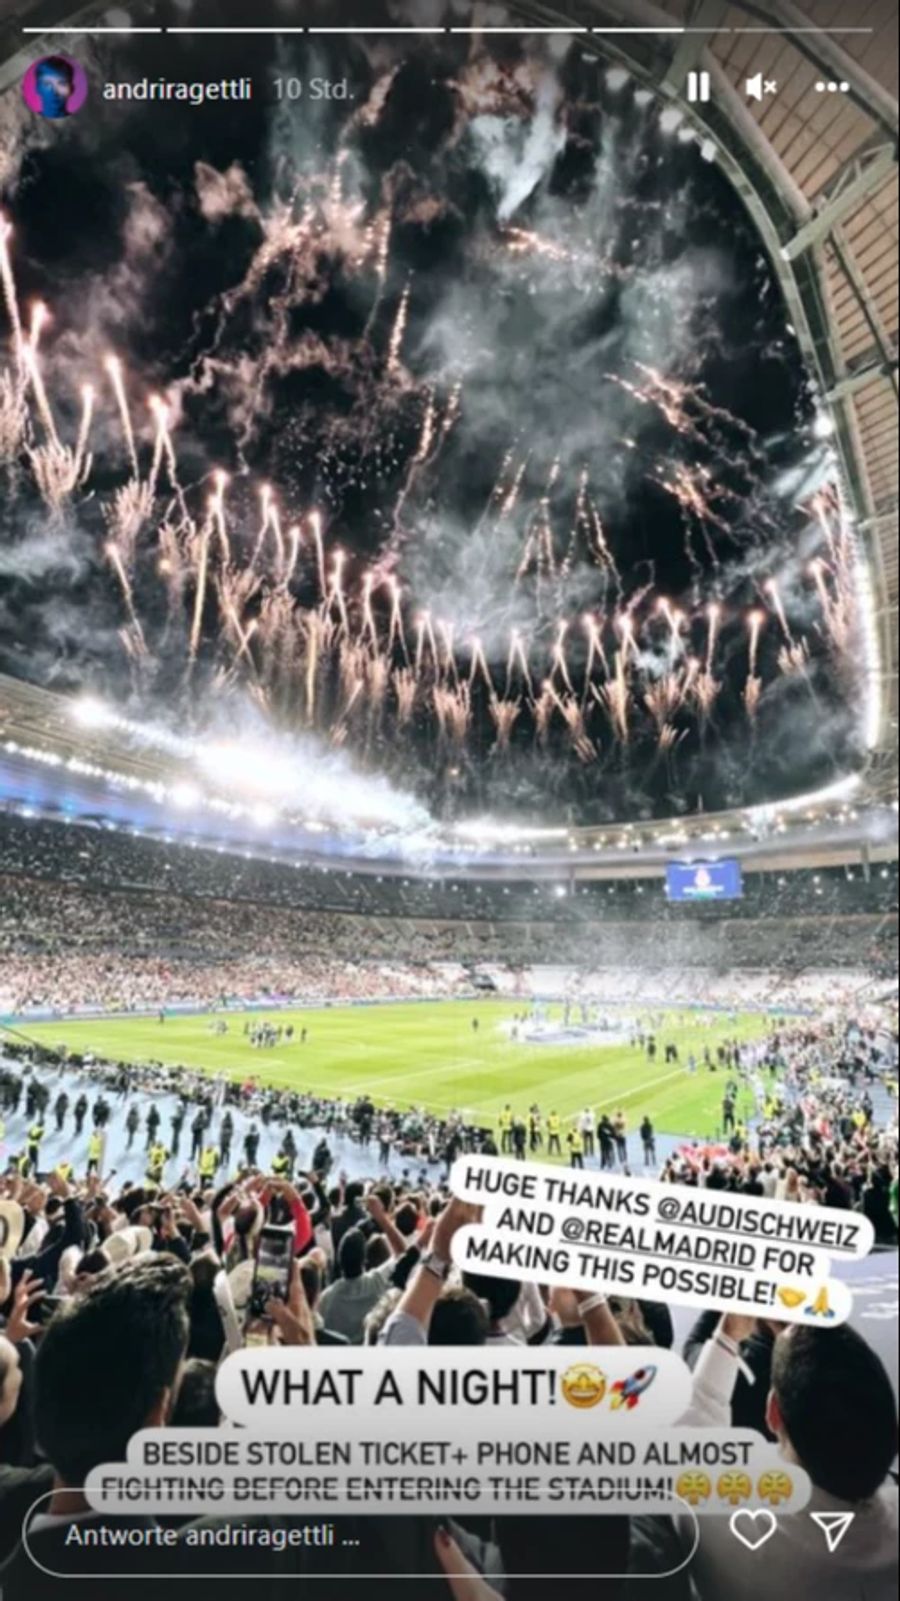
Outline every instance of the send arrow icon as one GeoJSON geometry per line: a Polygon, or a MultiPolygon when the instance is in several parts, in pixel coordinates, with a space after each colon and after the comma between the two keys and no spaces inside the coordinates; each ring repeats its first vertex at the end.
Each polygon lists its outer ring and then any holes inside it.
{"type": "Polygon", "coordinates": [[[823,1532],[830,1554],[835,1554],[855,1520],[855,1512],[838,1514],[814,1513],[809,1515],[823,1532]]]}

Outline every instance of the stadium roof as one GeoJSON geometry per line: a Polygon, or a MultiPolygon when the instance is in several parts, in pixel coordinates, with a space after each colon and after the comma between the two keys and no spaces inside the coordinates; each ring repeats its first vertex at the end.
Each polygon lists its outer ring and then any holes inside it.
{"type": "Polygon", "coordinates": [[[780,276],[797,333],[834,416],[838,446],[861,537],[869,555],[874,581],[884,692],[877,762],[893,768],[897,745],[898,463],[898,102],[897,13],[880,0],[804,0],[803,6],[783,0],[576,0],[553,6],[511,0],[510,11],[544,27],[574,18],[592,26],[688,27],[687,34],[607,34],[586,44],[622,61],[646,82],[684,104],[688,115],[706,128],[757,222],[780,276]],[[691,70],[709,70],[714,94],[708,104],[686,105],[687,76],[691,70]],[[746,78],[759,73],[778,84],[778,93],[756,100],[746,94],[746,78]],[[837,106],[833,94],[815,87],[833,81],[851,85],[837,106]],[[850,23],[859,33],[818,32],[850,23]]]}

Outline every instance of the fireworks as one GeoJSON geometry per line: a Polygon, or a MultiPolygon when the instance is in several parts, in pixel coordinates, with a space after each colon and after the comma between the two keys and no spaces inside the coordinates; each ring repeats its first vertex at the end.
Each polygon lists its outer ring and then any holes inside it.
{"type": "MultiPolygon", "coordinates": [[[[455,767],[477,746],[506,758],[530,740],[539,750],[560,741],[584,768],[645,737],[668,762],[695,730],[704,739],[731,680],[724,648],[743,618],[747,631],[747,673],[738,691],[751,724],[759,720],[766,682],[764,636],[770,616],[781,634],[776,670],[786,679],[810,674],[812,644],[791,621],[783,587],[772,577],[759,586],[764,605],[749,612],[703,596],[699,580],[690,596],[660,596],[650,583],[628,596],[586,462],[569,484],[561,456],[536,440],[509,444],[478,527],[488,541],[510,531],[518,541],[504,591],[492,598],[491,639],[417,606],[397,558],[417,529],[405,512],[420,479],[427,482],[465,411],[466,388],[456,377],[416,391],[404,362],[416,283],[407,280],[385,335],[381,381],[417,401],[417,432],[380,552],[365,561],[333,540],[327,509],[296,505],[276,483],[254,486],[218,467],[188,490],[182,484],[174,406],[161,394],[141,397],[121,357],[110,353],[100,374],[84,375],[77,426],[61,424],[44,376],[53,318],[41,303],[24,319],[16,294],[9,225],[0,218],[0,284],[9,330],[9,360],[0,366],[0,468],[14,487],[26,475],[52,519],[77,518],[84,503],[97,501],[106,533],[100,552],[119,593],[123,647],[139,680],[152,669],[157,637],[145,611],[148,570],[165,590],[165,650],[181,649],[186,687],[205,669],[217,686],[243,685],[279,726],[315,729],[338,746],[350,741],[366,752],[387,741],[428,737],[455,767]],[[587,612],[571,608],[576,576],[588,571],[598,587],[587,612]],[[104,433],[103,490],[93,484],[100,420],[104,433]]],[[[822,548],[807,570],[818,601],[818,631],[845,658],[853,647],[854,548],[836,495],[822,491],[810,506],[822,548]]],[[[737,434],[746,459],[753,442],[700,391],[644,366],[630,379],[612,378],[640,404],[658,410],[681,443],[737,434]]],[[[388,289],[392,225],[389,206],[364,229],[360,209],[345,200],[339,163],[322,205],[354,265],[376,279],[375,321],[388,289]]],[[[712,553],[711,529],[723,529],[725,496],[706,463],[678,460],[652,477],[681,506],[691,568],[701,570],[691,543],[699,531],[712,553]]],[[[303,255],[322,234],[314,206],[305,207],[298,222],[285,209],[270,223],[260,256],[234,301],[249,292],[281,250],[303,255]]],[[[560,261],[569,259],[563,247],[511,227],[504,248],[560,261]]]]}

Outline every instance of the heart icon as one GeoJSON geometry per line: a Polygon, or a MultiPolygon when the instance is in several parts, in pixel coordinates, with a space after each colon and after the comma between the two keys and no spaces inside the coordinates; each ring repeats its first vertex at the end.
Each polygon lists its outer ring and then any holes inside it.
{"type": "Polygon", "coordinates": [[[730,1520],[730,1529],[735,1538],[752,1552],[759,1550],[776,1534],[778,1527],[777,1519],[770,1510],[751,1511],[745,1510],[734,1513],[730,1520]]]}

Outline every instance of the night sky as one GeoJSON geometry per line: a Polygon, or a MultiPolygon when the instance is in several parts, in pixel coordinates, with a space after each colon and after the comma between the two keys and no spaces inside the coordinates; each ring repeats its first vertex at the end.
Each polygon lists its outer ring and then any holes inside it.
{"type": "MultiPolygon", "coordinates": [[[[321,668],[315,721],[329,750],[418,794],[442,818],[477,809],[581,822],[720,809],[817,787],[852,763],[857,686],[824,626],[808,564],[822,543],[808,498],[827,476],[827,447],[812,438],[813,399],[771,270],[730,184],[660,106],[581,45],[496,39],[474,57],[467,41],[256,39],[222,42],[136,40],[95,47],[91,112],[49,132],[22,114],[19,165],[8,173],[1,204],[15,226],[14,263],[22,306],[39,297],[51,307],[42,368],[62,438],[77,434],[81,384],[98,383],[91,480],[54,516],[33,490],[26,451],[0,471],[0,667],[65,690],[88,686],[179,725],[262,717],[288,737],[307,726],[302,671],[287,634],[265,635],[273,575],[244,599],[255,648],[237,663],[211,588],[194,665],[187,644],[197,584],[188,567],[177,598],[160,575],[159,522],[173,519],[174,495],[166,484],[127,555],[145,654],[122,646],[123,596],[104,554],[110,497],[128,475],[120,428],[101,375],[109,350],[123,359],[143,463],[154,449],[146,396],[163,395],[172,408],[184,501],[199,519],[216,467],[226,470],[233,560],[245,568],[258,538],[260,483],[275,485],[286,524],[320,511],[329,563],[342,550],[348,611],[358,635],[365,572],[377,574],[372,610],[383,639],[390,629],[387,583],[400,585],[405,646],[394,637],[385,671],[409,668],[423,611],[453,632],[457,686],[471,684],[466,739],[448,738],[424,687],[407,722],[398,723],[392,688],[373,705],[369,686],[350,707],[336,652],[321,668]],[[710,601],[724,607],[715,671],[722,688],[708,720],[687,703],[673,714],[671,748],[664,748],[644,695],[670,671],[705,655],[710,601]],[[102,78],[205,78],[237,72],[255,80],[250,106],[103,105],[102,78]],[[631,612],[637,631],[627,740],[587,681],[586,612],[598,619],[609,664],[622,643],[614,619],[631,612]],[[790,630],[810,651],[803,674],[778,670],[785,635],[769,608],[760,643],[761,704],[754,719],[746,712],[747,615],[777,578],[790,630]],[[578,750],[560,709],[543,726],[534,702],[548,674],[562,702],[585,708],[589,753],[578,750]],[[500,746],[476,638],[497,695],[521,701],[507,749],[500,746]],[[307,87],[312,77],[349,81],[353,100],[312,102],[307,87]],[[508,666],[512,629],[524,639],[533,691],[508,666]],[[687,615],[675,658],[660,596],[687,615]],[[275,77],[303,81],[302,100],[277,104],[275,77]],[[672,490],[680,484],[703,496],[695,510],[672,490]],[[564,664],[551,673],[562,624],[564,664]]],[[[315,561],[304,551],[286,590],[306,612],[321,602],[315,561]]],[[[599,695],[608,681],[596,660],[591,675],[599,695]]]]}

